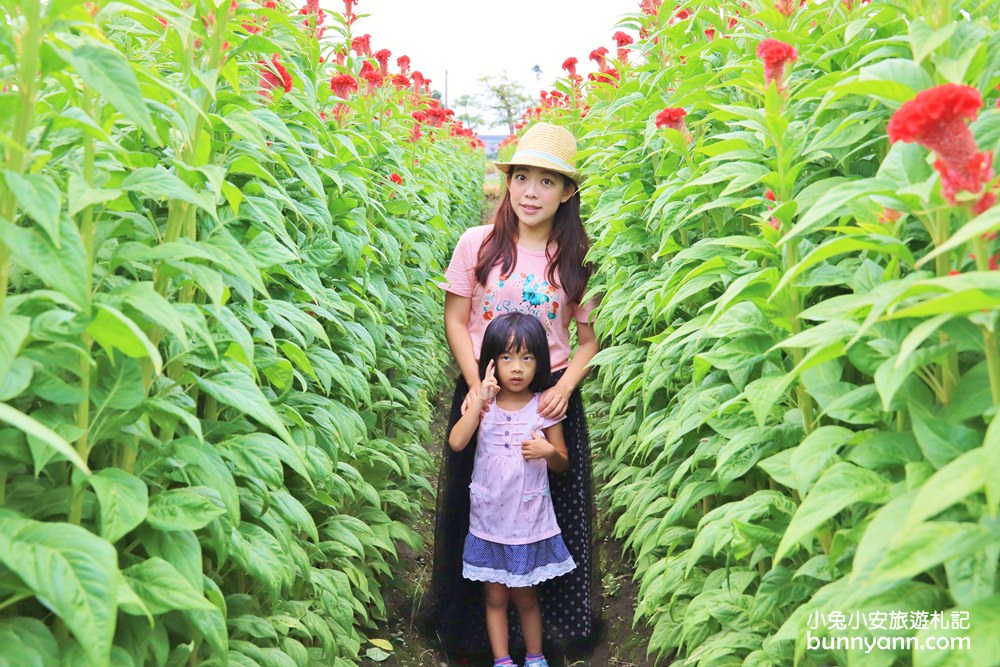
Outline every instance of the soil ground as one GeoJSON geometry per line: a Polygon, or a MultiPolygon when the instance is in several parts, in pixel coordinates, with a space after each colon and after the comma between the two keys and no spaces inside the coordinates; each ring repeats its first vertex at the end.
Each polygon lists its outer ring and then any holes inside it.
{"type": "MultiPolygon", "coordinates": [[[[418,599],[430,581],[434,525],[434,499],[428,496],[423,499],[423,509],[414,528],[424,539],[424,548],[418,553],[403,545],[399,547],[399,559],[394,568],[393,587],[384,592],[388,619],[376,635],[393,645],[389,656],[379,661],[364,658],[361,664],[365,667],[472,667],[474,663],[451,658],[432,646],[418,631],[414,623],[413,600],[418,599]]],[[[603,617],[607,627],[604,637],[590,656],[570,662],[565,659],[555,660],[549,655],[551,667],[653,667],[654,659],[644,656],[650,631],[643,626],[632,628],[638,584],[632,580],[633,567],[623,550],[621,542],[612,536],[612,520],[598,507],[597,533],[604,598],[603,617]]],[[[433,471],[438,469],[446,436],[447,420],[452,388],[447,386],[436,399],[435,420],[432,425],[430,442],[425,444],[434,461],[433,471]]],[[[500,195],[500,183],[493,187],[488,182],[485,193],[483,222],[489,222],[500,195]]]]}

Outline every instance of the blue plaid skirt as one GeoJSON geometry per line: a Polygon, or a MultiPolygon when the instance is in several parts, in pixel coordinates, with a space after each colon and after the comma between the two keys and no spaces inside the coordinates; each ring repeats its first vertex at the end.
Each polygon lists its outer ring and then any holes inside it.
{"type": "Polygon", "coordinates": [[[463,553],[463,577],[470,580],[503,584],[511,588],[528,587],[564,574],[574,569],[576,565],[560,534],[530,544],[510,545],[488,541],[469,533],[466,538],[463,553]]]}

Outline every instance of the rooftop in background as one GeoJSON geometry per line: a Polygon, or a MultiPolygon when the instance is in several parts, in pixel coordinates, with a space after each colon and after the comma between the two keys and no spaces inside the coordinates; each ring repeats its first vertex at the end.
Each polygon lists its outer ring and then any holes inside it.
{"type": "MultiPolygon", "coordinates": [[[[360,0],[354,11],[370,16],[359,19],[354,27],[359,34],[371,34],[372,50],[387,48],[392,52],[391,65],[401,55],[410,56],[413,68],[432,80],[431,87],[445,93],[445,74],[447,70],[447,98],[450,105],[461,96],[479,92],[478,79],[483,76],[505,74],[524,85],[531,96],[537,97],[541,89],[551,89],[554,80],[565,75],[560,65],[571,56],[579,60],[579,73],[584,75],[596,68],[588,59],[589,52],[600,46],[615,47],[611,35],[619,29],[615,25],[628,14],[639,12],[639,0],[507,0],[500,4],[474,8],[467,0],[437,0],[431,3],[408,0],[360,0]],[[536,65],[542,70],[539,76],[532,71],[536,65]]],[[[506,126],[475,127],[486,135],[507,134],[506,126]]],[[[344,12],[341,0],[323,0],[325,11],[344,12]]]]}

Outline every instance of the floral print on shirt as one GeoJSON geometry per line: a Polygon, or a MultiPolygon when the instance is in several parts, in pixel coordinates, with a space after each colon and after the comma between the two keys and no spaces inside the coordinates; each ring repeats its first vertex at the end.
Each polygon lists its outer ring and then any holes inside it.
{"type": "Polygon", "coordinates": [[[542,277],[531,274],[520,273],[518,277],[500,276],[497,287],[487,287],[483,305],[483,319],[489,321],[496,315],[512,312],[519,312],[535,316],[543,325],[548,336],[552,330],[552,323],[557,317],[560,304],[556,297],[557,288],[542,277]],[[498,300],[498,291],[506,286],[508,293],[512,287],[521,293],[521,302],[515,302],[511,299],[498,300]]]}

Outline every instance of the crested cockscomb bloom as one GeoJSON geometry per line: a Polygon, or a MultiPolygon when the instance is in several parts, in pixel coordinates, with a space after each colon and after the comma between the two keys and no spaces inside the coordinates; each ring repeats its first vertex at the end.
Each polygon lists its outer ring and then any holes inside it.
{"type": "Polygon", "coordinates": [[[358,0],[344,0],[345,7],[345,11],[344,13],[346,21],[348,25],[352,25],[356,19],[356,16],[353,11],[353,6],[357,4],[358,0]]]}
{"type": "Polygon", "coordinates": [[[590,52],[589,59],[597,62],[598,67],[601,72],[605,72],[608,68],[606,60],[608,49],[604,47],[600,47],[590,52]]]}
{"type": "Polygon", "coordinates": [[[578,59],[574,57],[570,57],[565,60],[562,64],[562,68],[567,71],[570,77],[576,76],[576,68],[578,63],[578,59]]]}
{"type": "Polygon", "coordinates": [[[398,185],[402,185],[402,179],[399,174],[394,172],[390,175],[389,180],[393,183],[398,185]]]}
{"type": "Polygon", "coordinates": [[[380,73],[384,76],[388,76],[388,61],[392,53],[387,49],[381,49],[375,53],[375,57],[379,64],[380,73]]]}
{"type": "Polygon", "coordinates": [[[394,86],[398,89],[402,90],[408,88],[411,84],[410,79],[404,74],[397,74],[392,77],[391,81],[394,86]]]}
{"type": "Polygon", "coordinates": [[[682,108],[665,108],[656,115],[655,122],[657,128],[668,127],[683,132],[685,127],[684,118],[688,113],[682,108]]]}
{"type": "Polygon", "coordinates": [[[689,18],[694,14],[691,10],[687,8],[683,8],[675,14],[671,18],[669,22],[672,25],[681,21],[689,18]]]}
{"type": "MultiPolygon", "coordinates": [[[[936,154],[934,166],[941,176],[943,194],[950,203],[956,204],[955,195],[960,192],[980,193],[993,177],[991,150],[980,152],[967,122],[975,119],[982,105],[981,93],[975,87],[948,83],[920,92],[911,100],[902,105],[892,116],[887,127],[890,142],[918,143],[936,154]]],[[[992,205],[991,192],[983,194],[988,207],[992,205]]],[[[974,205],[979,208],[981,199],[974,205]]]]}
{"type": "Polygon", "coordinates": [[[773,202],[776,201],[776,196],[773,190],[771,189],[767,189],[764,195],[765,199],[766,199],[773,202]]]}
{"type": "Polygon", "coordinates": [[[902,217],[903,213],[893,209],[883,207],[877,219],[878,222],[885,225],[892,225],[902,217]]]}
{"type": "Polygon", "coordinates": [[[784,79],[786,65],[790,64],[796,60],[798,56],[797,50],[789,44],[773,39],[765,39],[758,44],[756,55],[764,62],[765,87],[770,86],[771,82],[775,82],[778,92],[785,89],[784,79]]]}
{"type": "Polygon", "coordinates": [[[369,71],[361,73],[362,78],[364,78],[367,83],[367,92],[370,94],[383,84],[384,78],[378,70],[370,69],[369,71]]]}
{"type": "Polygon", "coordinates": [[[796,0],[777,0],[775,7],[778,12],[786,16],[791,16],[794,12],[796,8],[796,0]]]}
{"type": "Polygon", "coordinates": [[[640,8],[643,13],[652,16],[656,16],[662,3],[662,0],[641,0],[640,4],[640,8]]]}
{"type": "Polygon", "coordinates": [[[371,56],[371,51],[370,42],[371,38],[370,34],[365,34],[353,38],[352,43],[352,50],[358,55],[371,56]]]}
{"type": "Polygon", "coordinates": [[[619,61],[627,64],[629,51],[626,47],[633,43],[633,37],[622,31],[618,31],[613,36],[614,41],[616,42],[617,50],[617,56],[619,61]]]}
{"type": "Polygon", "coordinates": [[[262,90],[267,92],[269,96],[269,90],[280,87],[286,92],[290,92],[292,88],[292,79],[290,74],[286,68],[280,63],[280,59],[278,55],[273,55],[269,61],[263,60],[257,61],[260,65],[260,86],[262,90]]]}
{"type": "Polygon", "coordinates": [[[330,87],[334,95],[342,99],[347,99],[352,92],[358,92],[358,83],[356,79],[349,74],[334,75],[331,79],[330,87]]]}
{"type": "Polygon", "coordinates": [[[715,29],[713,28],[709,28],[704,30],[704,33],[710,42],[714,40],[715,34],[715,29]]]}
{"type": "Polygon", "coordinates": [[[410,66],[410,58],[405,55],[398,57],[396,61],[399,67],[402,74],[408,74],[410,66]]]}

